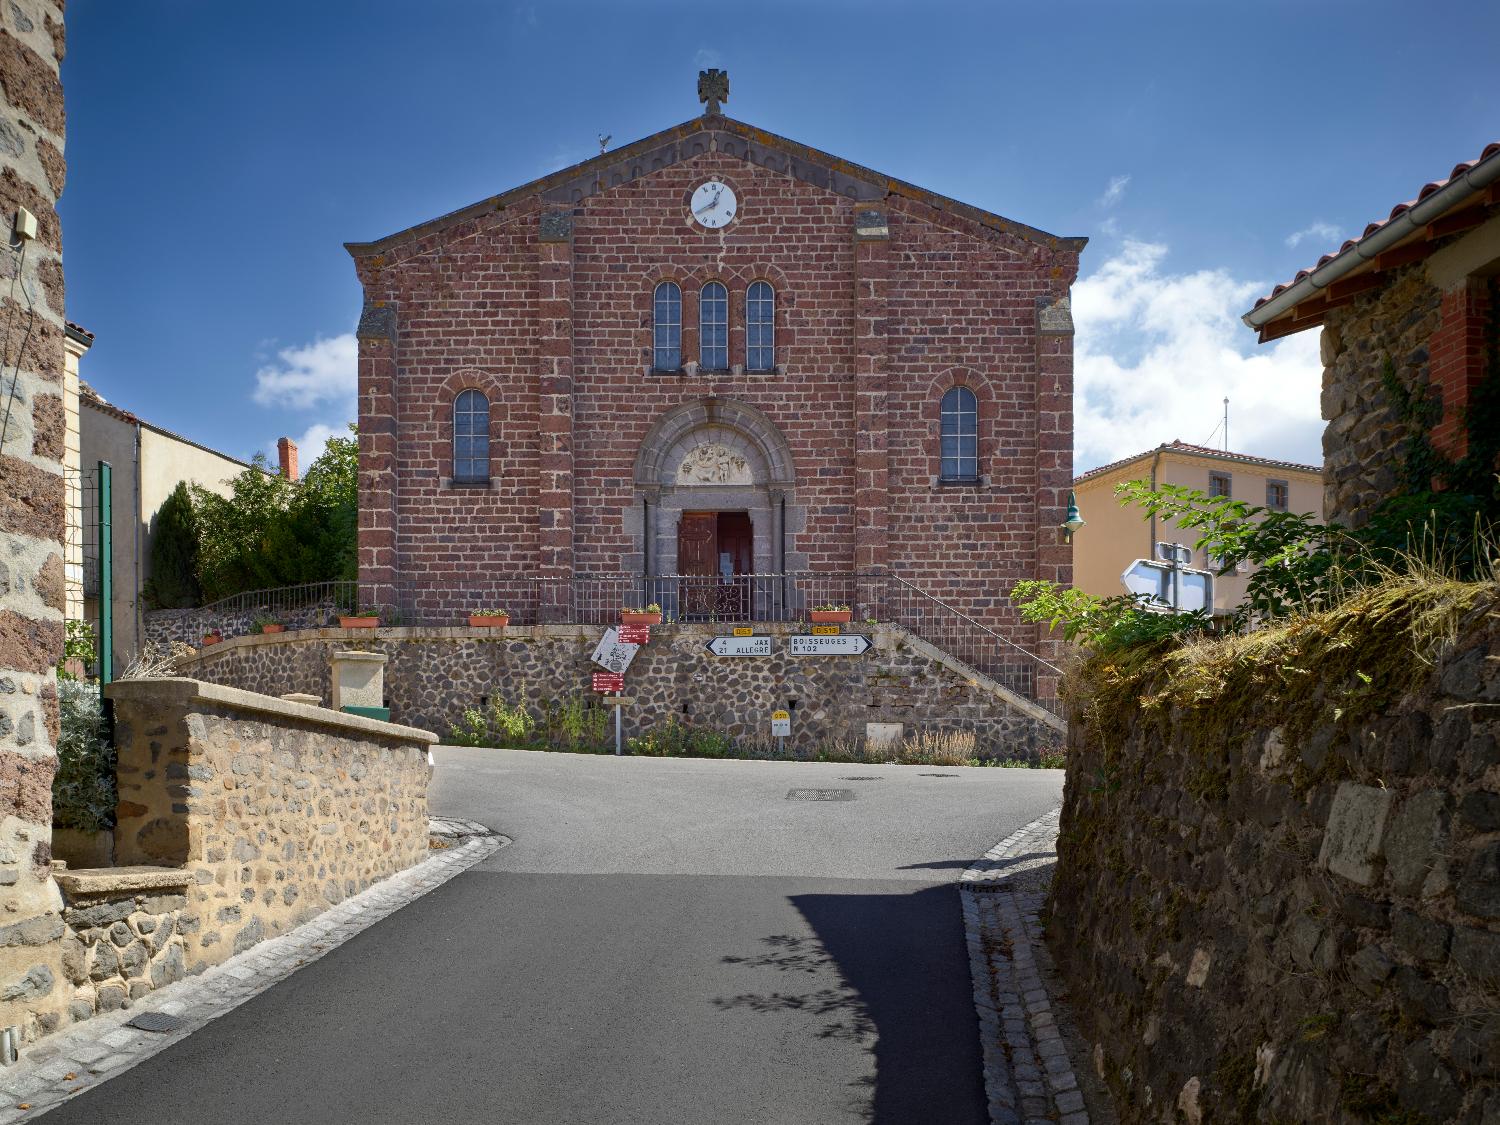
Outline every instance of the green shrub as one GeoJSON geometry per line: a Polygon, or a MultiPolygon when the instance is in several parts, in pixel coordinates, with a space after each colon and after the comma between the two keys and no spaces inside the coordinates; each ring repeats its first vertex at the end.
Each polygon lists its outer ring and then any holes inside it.
{"type": "Polygon", "coordinates": [[[200,605],[202,593],[197,576],[199,542],[197,521],[189,488],[185,482],[179,482],[157,513],[152,528],[150,552],[151,576],[144,585],[143,596],[153,608],[181,608],[200,605]]]}
{"type": "Polygon", "coordinates": [[[115,755],[108,734],[97,684],[63,680],[59,683],[60,731],[58,746],[58,766],[53,785],[53,821],[56,826],[88,832],[102,831],[113,827],[116,804],[115,755]]]}
{"type": "Polygon", "coordinates": [[[522,703],[510,707],[498,699],[491,702],[487,710],[469,709],[465,711],[461,720],[450,729],[450,739],[454,744],[467,746],[501,748],[526,748],[533,740],[535,721],[522,703]]]}
{"type": "Polygon", "coordinates": [[[94,628],[87,621],[69,620],[65,622],[65,643],[63,659],[55,666],[60,681],[71,681],[77,679],[67,667],[71,660],[78,660],[86,670],[92,667],[98,658],[94,628]]]}

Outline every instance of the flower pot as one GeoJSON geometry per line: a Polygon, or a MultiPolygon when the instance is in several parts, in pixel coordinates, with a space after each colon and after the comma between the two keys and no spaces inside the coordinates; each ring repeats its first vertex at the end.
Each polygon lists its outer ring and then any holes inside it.
{"type": "Polygon", "coordinates": [[[663,616],[661,612],[643,612],[621,611],[621,623],[627,625],[637,625],[656,626],[661,624],[663,616]]]}
{"type": "Polygon", "coordinates": [[[379,621],[378,616],[339,616],[340,627],[348,629],[364,628],[371,629],[378,627],[379,621]]]}
{"type": "Polygon", "coordinates": [[[470,614],[468,619],[470,627],[486,627],[503,628],[507,626],[509,621],[509,615],[470,614]]]}
{"type": "Polygon", "coordinates": [[[262,626],[261,630],[263,634],[270,634],[281,633],[286,630],[286,626],[282,624],[267,624],[262,626]]]}
{"type": "Polygon", "coordinates": [[[852,610],[829,611],[825,610],[813,610],[810,615],[811,621],[816,624],[848,624],[852,618],[852,610]]]}
{"type": "Polygon", "coordinates": [[[204,635],[202,639],[202,645],[205,647],[222,642],[223,637],[219,634],[216,633],[204,635]]]}

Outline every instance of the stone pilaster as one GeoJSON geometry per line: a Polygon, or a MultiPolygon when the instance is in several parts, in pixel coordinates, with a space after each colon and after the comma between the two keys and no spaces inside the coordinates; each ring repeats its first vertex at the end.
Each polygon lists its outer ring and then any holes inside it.
{"type": "Polygon", "coordinates": [[[563,579],[570,577],[573,569],[574,411],[573,270],[572,214],[562,210],[542,213],[537,246],[539,295],[537,352],[539,361],[539,440],[540,484],[538,502],[540,558],[539,574],[544,578],[563,579]]]}
{"type": "Polygon", "coordinates": [[[888,299],[891,270],[891,248],[888,219],[884,211],[864,210],[856,213],[854,226],[855,256],[855,500],[854,564],[857,571],[883,569],[888,563],[889,523],[889,442],[887,406],[889,382],[888,299]]]}
{"type": "MultiPolygon", "coordinates": [[[[1037,427],[1035,516],[1036,536],[1035,577],[1067,586],[1072,584],[1072,546],[1061,531],[1073,475],[1073,346],[1074,328],[1068,293],[1038,300],[1036,334],[1036,385],[1035,412],[1037,427]]],[[[1062,644],[1058,634],[1044,625],[1038,627],[1035,652],[1055,665],[1060,657],[1062,644]]],[[[1058,685],[1049,677],[1038,677],[1038,698],[1056,698],[1058,685]]]]}
{"type": "Polygon", "coordinates": [[[396,309],[387,305],[368,305],[363,311],[358,328],[358,432],[359,454],[358,569],[360,603],[369,606],[397,605],[398,531],[397,321],[396,309]]]}

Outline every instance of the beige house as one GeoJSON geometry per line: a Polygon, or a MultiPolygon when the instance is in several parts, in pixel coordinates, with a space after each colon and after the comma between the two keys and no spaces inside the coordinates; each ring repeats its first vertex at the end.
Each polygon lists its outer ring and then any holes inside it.
{"type": "MultiPolygon", "coordinates": [[[[1103,597],[1126,593],[1120,577],[1135,559],[1154,559],[1156,542],[1176,542],[1191,547],[1198,535],[1148,516],[1139,507],[1122,507],[1114,491],[1118,484],[1137,480],[1183,486],[1269,508],[1322,516],[1323,488],[1321,467],[1228,452],[1175,441],[1131,457],[1102,466],[1075,478],[1074,491],[1085,525],[1073,538],[1075,587],[1103,597]]],[[[1215,578],[1214,613],[1229,613],[1243,599],[1250,572],[1247,566],[1238,573],[1215,578]]],[[[1191,567],[1217,570],[1201,550],[1193,550],[1191,567]]]]}
{"type": "Polygon", "coordinates": [[[84,616],[84,559],[85,493],[81,454],[80,418],[79,414],[80,360],[93,344],[94,336],[73,322],[66,322],[64,338],[64,394],[65,430],[63,464],[67,511],[67,522],[64,546],[65,620],[82,620],[84,616]]]}

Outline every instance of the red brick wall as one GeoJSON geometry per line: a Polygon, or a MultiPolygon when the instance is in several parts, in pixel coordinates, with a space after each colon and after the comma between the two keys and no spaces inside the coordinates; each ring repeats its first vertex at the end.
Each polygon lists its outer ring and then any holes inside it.
{"type": "Polygon", "coordinates": [[[361,433],[368,413],[376,433],[361,473],[373,481],[364,498],[389,515],[362,514],[361,575],[369,585],[389,569],[424,588],[427,607],[512,597],[515,578],[557,572],[618,573],[642,550],[630,514],[640,510],[633,465],[647,431],[670,407],[709,395],[744,401],[767,415],[787,439],[796,461],[795,504],[805,507],[805,528],[788,533],[787,548],[814,569],[846,571],[886,563],[921,586],[944,593],[1035,649],[1036,631],[1017,626],[1003,596],[1013,580],[1038,574],[1068,580],[1068,555],[1055,541],[1071,471],[1071,342],[1038,334],[1038,304],[1064,298],[1077,270],[1077,254],[899,196],[863,201],[718,151],[706,151],[584,198],[558,220],[572,232],[542,241],[543,215],[559,206],[537,196],[357,260],[367,302],[395,308],[395,482],[377,488],[381,343],[362,343],[361,433]],[[683,288],[683,359],[697,358],[698,290],[710,279],[730,289],[730,363],[744,363],[744,290],[753,280],[770,280],[777,294],[776,358],[787,374],[650,375],[652,288],[668,277],[683,288]],[[476,385],[491,395],[495,490],[441,488],[450,454],[448,412],[455,390],[476,385]],[[975,387],[981,412],[981,486],[937,489],[937,401],[955,380],[975,387]],[[741,201],[737,220],[723,231],[707,231],[686,220],[690,191],[712,174],[732,186],[741,201]],[[889,235],[855,240],[856,216],[872,211],[889,219],[889,235]]]}
{"type": "Polygon", "coordinates": [[[1430,377],[1441,393],[1443,404],[1442,417],[1433,430],[1432,440],[1436,449],[1452,458],[1462,458],[1468,450],[1464,410],[1484,375],[1487,344],[1486,335],[1491,305],[1491,283],[1486,278],[1471,278],[1442,294],[1439,323],[1430,340],[1430,377]]]}

